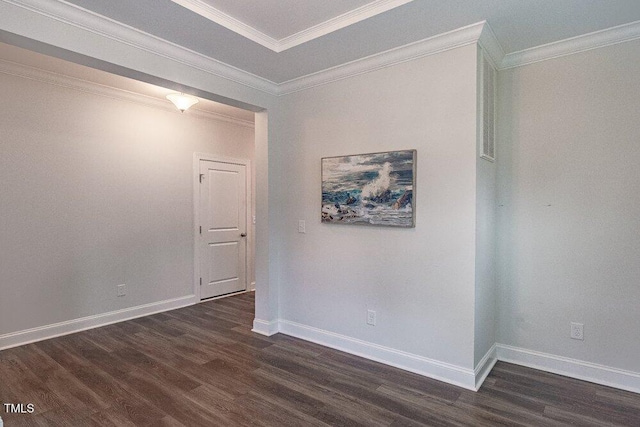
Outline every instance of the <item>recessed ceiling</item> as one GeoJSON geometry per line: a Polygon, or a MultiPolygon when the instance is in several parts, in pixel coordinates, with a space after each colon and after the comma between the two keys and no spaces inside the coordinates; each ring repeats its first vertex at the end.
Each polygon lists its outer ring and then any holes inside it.
{"type": "Polygon", "coordinates": [[[326,0],[322,1],[304,0],[172,0],[176,3],[204,17],[276,52],[280,52],[381,13],[414,0],[326,0]]]}
{"type": "MultiPolygon", "coordinates": [[[[332,31],[316,36],[278,53],[241,33],[178,4],[172,0],[66,0],[73,4],[146,33],[278,84],[372,55],[486,20],[506,54],[633,22],[640,21],[640,0],[537,0],[533,1],[511,0],[428,0],[373,2],[361,0],[205,0],[197,0],[199,4],[215,8],[233,19],[245,29],[251,28],[280,43],[292,34],[311,34],[328,20],[335,23],[347,14],[372,6],[394,6],[385,11],[360,20],[354,18],[348,26],[336,25],[332,31]]],[[[179,0],[194,5],[196,0],[179,0]]]]}

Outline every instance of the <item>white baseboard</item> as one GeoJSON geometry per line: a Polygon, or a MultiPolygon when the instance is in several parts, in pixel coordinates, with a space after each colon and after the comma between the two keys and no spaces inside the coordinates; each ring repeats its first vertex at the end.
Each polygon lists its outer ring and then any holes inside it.
{"type": "Polygon", "coordinates": [[[254,319],[252,332],[267,336],[271,336],[279,332],[279,321],[266,321],[258,319],[254,319]]]}
{"type": "Polygon", "coordinates": [[[496,344],[494,344],[479,362],[476,367],[474,371],[475,379],[475,391],[479,390],[486,378],[489,374],[495,365],[497,361],[496,350],[496,344]]]}
{"type": "Polygon", "coordinates": [[[193,305],[196,301],[195,295],[188,296],[152,303],[124,309],[96,315],[80,318],[58,323],[2,335],[0,335],[0,350],[6,349],[74,333],[127,320],[150,315],[183,307],[193,305]]]}
{"type": "Polygon", "coordinates": [[[528,367],[582,380],[633,392],[640,393],[640,373],[634,372],[569,358],[501,344],[496,344],[497,356],[498,360],[528,367]]]}
{"type": "Polygon", "coordinates": [[[279,332],[292,336],[361,357],[382,363],[471,390],[476,390],[475,374],[473,370],[446,363],[356,339],[346,336],[285,320],[279,320],[279,332]]]}

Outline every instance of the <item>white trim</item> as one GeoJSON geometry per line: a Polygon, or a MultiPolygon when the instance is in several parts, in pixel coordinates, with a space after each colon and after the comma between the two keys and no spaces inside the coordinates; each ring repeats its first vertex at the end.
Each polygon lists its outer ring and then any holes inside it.
{"type": "Polygon", "coordinates": [[[505,55],[504,51],[496,36],[488,22],[485,21],[478,42],[485,54],[485,58],[489,60],[493,67],[497,69],[504,59],[505,55]]]}
{"type": "Polygon", "coordinates": [[[435,360],[346,336],[285,320],[280,320],[278,324],[278,330],[282,333],[361,357],[441,381],[475,391],[476,382],[474,370],[435,360]]]}
{"type": "Polygon", "coordinates": [[[582,380],[633,392],[640,393],[640,373],[616,368],[556,355],[496,343],[497,356],[498,360],[582,380]]]}
{"type": "Polygon", "coordinates": [[[640,20],[630,23],[582,35],[511,53],[505,56],[500,66],[500,69],[506,69],[518,67],[538,62],[579,53],[585,51],[617,44],[629,41],[640,39],[640,20]]]}
{"type": "Polygon", "coordinates": [[[479,362],[476,367],[474,371],[475,379],[475,391],[479,390],[486,378],[489,374],[497,362],[496,349],[496,344],[494,344],[479,362]]]}
{"type": "Polygon", "coordinates": [[[273,95],[277,94],[277,84],[266,79],[163,39],[62,0],[0,0],[1,1],[41,15],[45,17],[133,47],[243,85],[273,95]]]}
{"type": "Polygon", "coordinates": [[[413,1],[414,0],[376,0],[338,16],[289,36],[279,40],[279,52],[283,51],[328,34],[385,12],[413,1]]]}
{"type": "Polygon", "coordinates": [[[199,15],[236,33],[275,52],[280,52],[280,44],[278,40],[237,19],[206,3],[200,0],[170,0],[175,3],[199,15]]]}
{"type": "Polygon", "coordinates": [[[278,53],[346,27],[410,2],[414,0],[376,0],[340,15],[280,39],[276,39],[245,23],[200,0],[172,0],[173,2],[182,6],[201,16],[275,52],[278,53]]]}
{"type": "Polygon", "coordinates": [[[427,56],[440,53],[460,47],[478,43],[485,21],[478,23],[392,49],[314,73],[287,81],[278,85],[278,95],[288,94],[326,84],[354,76],[359,75],[427,56]]]}
{"type": "MultiPolygon", "coordinates": [[[[200,161],[208,161],[240,165],[245,166],[246,204],[247,202],[246,217],[247,234],[252,223],[252,213],[253,209],[251,185],[253,173],[250,159],[233,158],[207,153],[194,153],[193,174],[193,199],[194,221],[193,225],[194,239],[194,294],[197,301],[201,301],[200,274],[200,213],[200,161]]],[[[249,259],[251,252],[249,249],[249,238],[246,247],[245,278],[246,282],[244,292],[250,291],[248,282],[249,278],[249,266],[255,263],[249,259]]],[[[207,302],[214,298],[208,298],[207,302]]]]}
{"type": "Polygon", "coordinates": [[[276,321],[269,321],[261,320],[256,318],[253,322],[253,327],[252,332],[260,334],[266,336],[271,336],[275,334],[280,332],[279,329],[279,321],[275,320],[276,321]]]}
{"type": "Polygon", "coordinates": [[[250,290],[255,292],[256,288],[256,282],[254,281],[252,281],[250,285],[251,287],[251,289],[250,290]]]}
{"type": "MultiPolygon", "coordinates": [[[[163,98],[159,98],[93,82],[82,79],[32,67],[22,64],[0,59],[0,73],[28,79],[85,93],[133,103],[165,111],[176,112],[175,107],[163,98]]],[[[204,110],[197,108],[190,108],[188,114],[198,117],[226,122],[245,127],[254,128],[254,122],[218,113],[204,110]]]]}
{"type": "Polygon", "coordinates": [[[195,295],[189,295],[183,297],[137,306],[86,317],[71,320],[11,333],[0,336],[0,350],[6,349],[74,333],[132,319],[172,310],[192,305],[196,302],[195,295]]]}

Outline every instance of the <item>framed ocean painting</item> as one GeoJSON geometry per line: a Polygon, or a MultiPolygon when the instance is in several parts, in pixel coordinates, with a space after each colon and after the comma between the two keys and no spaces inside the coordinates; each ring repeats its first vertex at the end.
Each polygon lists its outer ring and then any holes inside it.
{"type": "Polygon", "coordinates": [[[386,152],[335,157],[326,157],[321,159],[322,180],[322,196],[321,219],[323,223],[335,223],[403,227],[415,227],[415,189],[416,167],[416,150],[403,150],[386,152]]]}

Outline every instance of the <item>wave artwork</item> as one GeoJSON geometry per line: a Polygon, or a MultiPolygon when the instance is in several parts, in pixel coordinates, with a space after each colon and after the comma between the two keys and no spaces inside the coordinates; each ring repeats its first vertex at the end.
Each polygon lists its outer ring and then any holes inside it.
{"type": "Polygon", "coordinates": [[[396,151],[336,157],[322,158],[322,199],[321,218],[323,223],[334,223],[410,227],[415,227],[415,182],[416,150],[396,151]]]}

